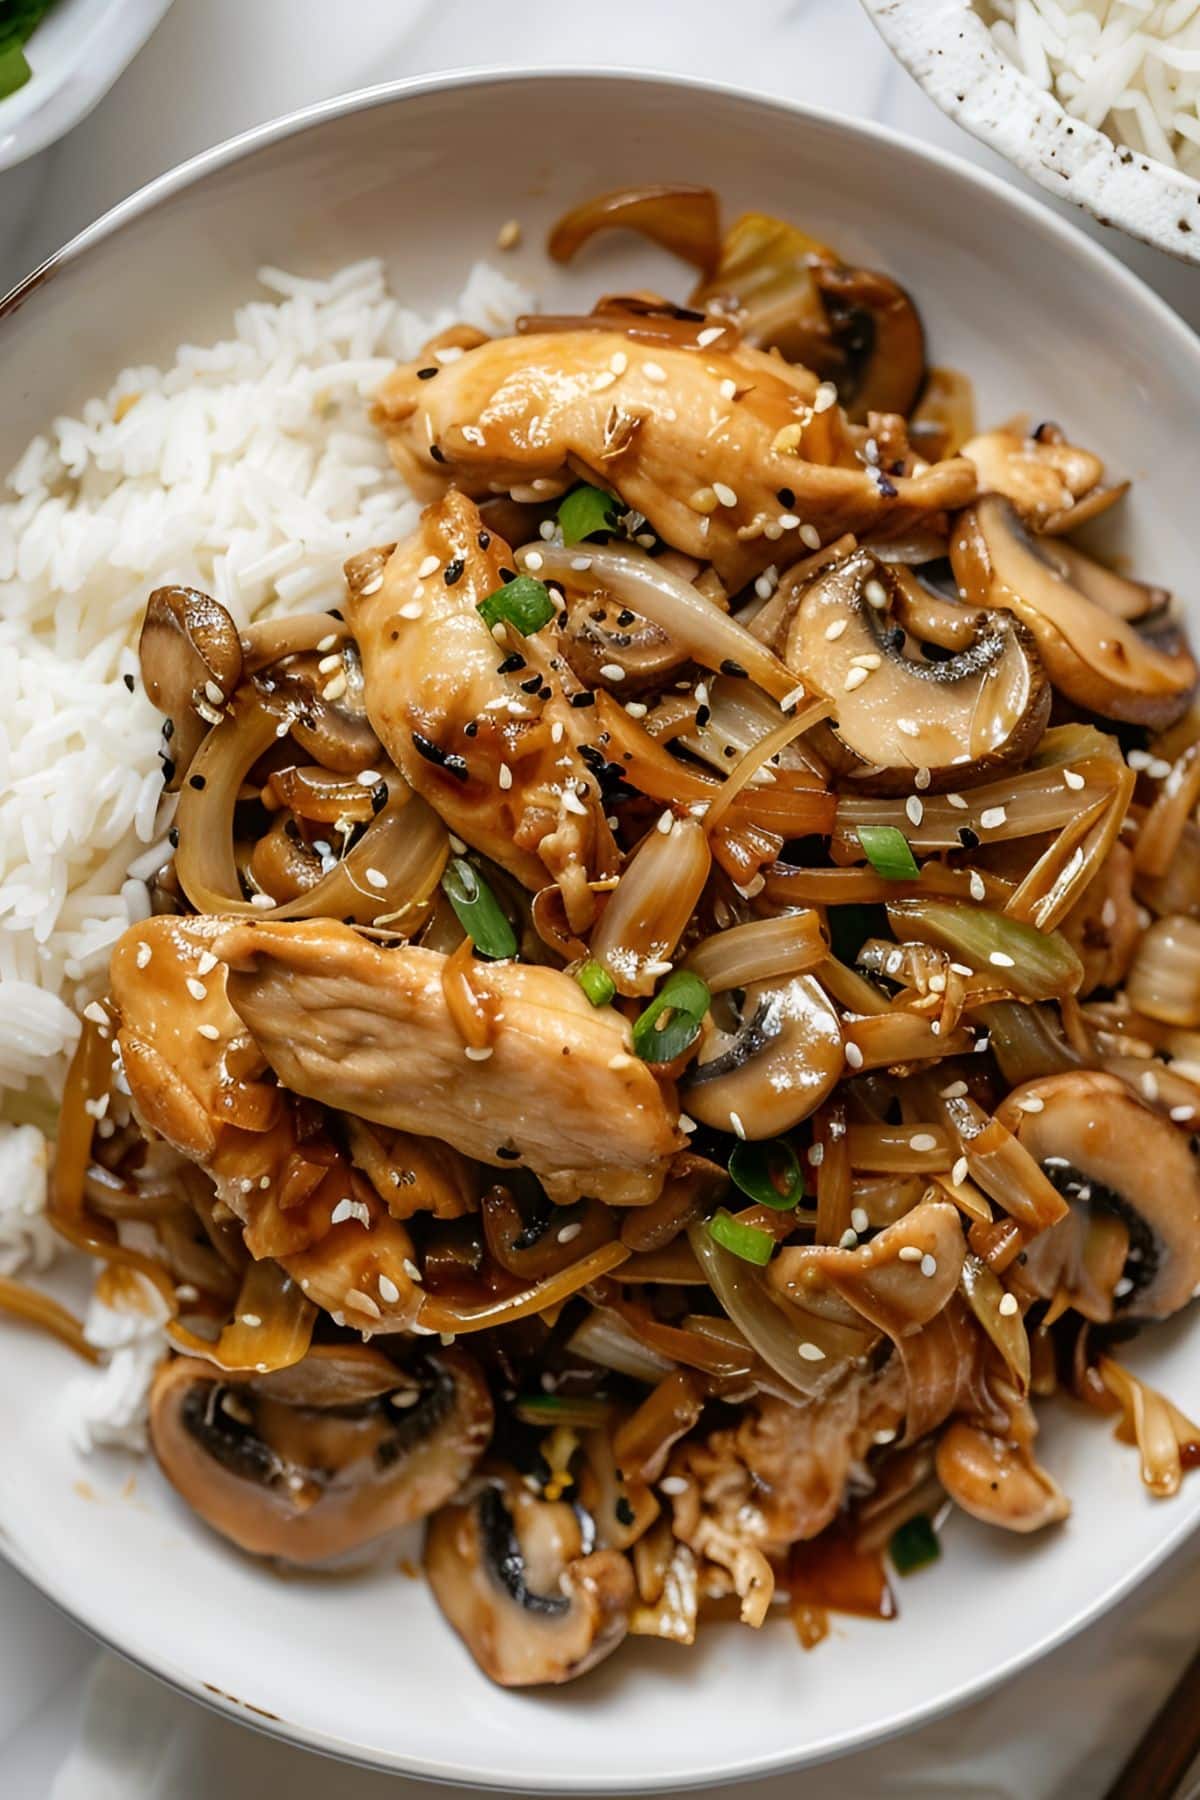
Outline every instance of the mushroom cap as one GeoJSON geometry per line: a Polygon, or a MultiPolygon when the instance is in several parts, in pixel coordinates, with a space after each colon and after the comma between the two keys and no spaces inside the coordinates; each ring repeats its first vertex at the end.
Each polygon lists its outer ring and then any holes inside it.
{"type": "Polygon", "coordinates": [[[958,642],[951,654],[937,661],[908,653],[906,632],[895,620],[913,600],[902,572],[859,549],[813,582],[798,608],[789,633],[785,660],[806,684],[828,695],[837,707],[837,720],[820,733],[820,748],[852,779],[868,780],[873,791],[911,790],[914,769],[929,770],[929,788],[960,787],[985,777],[993,768],[1024,757],[1038,740],[1048,719],[1051,695],[1031,634],[1020,622],[997,611],[981,613],[943,601],[938,610],[959,623],[958,642]]]}
{"type": "MultiPolygon", "coordinates": [[[[1188,1137],[1179,1127],[1137,1099],[1123,1081],[1113,1075],[1091,1071],[1074,1071],[1023,1084],[1007,1096],[996,1115],[1040,1164],[1053,1184],[1072,1204],[1119,1217],[1129,1230],[1131,1246],[1124,1273],[1132,1287],[1115,1300],[1120,1316],[1136,1318],[1165,1318],[1185,1306],[1200,1283],[1200,1171],[1188,1137]],[[1042,1103],[1028,1111],[1029,1102],[1042,1103]]],[[[1046,1240],[1072,1222],[1064,1219],[1046,1234],[1046,1240]]],[[[1042,1240],[1035,1240],[1030,1261],[1036,1265],[1035,1253],[1042,1240]]]]}
{"type": "Polygon", "coordinates": [[[578,1512],[564,1502],[539,1500],[511,1471],[500,1472],[474,1496],[444,1508],[429,1522],[424,1568],[441,1609],[485,1673],[502,1686],[519,1687],[562,1683],[575,1678],[610,1654],[625,1637],[634,1596],[633,1572],[625,1556],[612,1548],[588,1552],[578,1512]]]}
{"type": "Polygon", "coordinates": [[[811,976],[796,976],[787,981],[754,983],[745,989],[740,1022],[732,1034],[713,1030],[702,1044],[700,1056],[681,1085],[687,1111],[704,1124],[754,1140],[777,1136],[810,1115],[835,1085],[843,1069],[842,1029],[822,986],[811,976]]]}
{"type": "Polygon", "coordinates": [[[354,1394],[378,1385],[373,1372],[352,1369],[343,1357],[335,1370],[322,1365],[319,1381],[300,1387],[300,1373],[290,1371],[291,1385],[272,1388],[255,1380],[236,1383],[209,1362],[179,1356],[162,1365],[154,1381],[150,1404],[150,1439],[161,1468],[183,1497],[208,1524],[248,1552],[306,1566],[339,1562],[386,1534],[435,1510],[458,1490],[487,1446],[494,1418],[488,1388],[474,1363],[459,1351],[438,1350],[425,1357],[423,1395],[412,1379],[397,1367],[391,1393],[317,1404],[295,1404],[290,1395],[354,1394]]]}

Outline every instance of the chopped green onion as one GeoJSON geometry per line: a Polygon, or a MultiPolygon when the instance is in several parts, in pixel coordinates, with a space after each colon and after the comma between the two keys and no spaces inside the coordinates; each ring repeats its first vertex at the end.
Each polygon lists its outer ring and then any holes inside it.
{"type": "Polygon", "coordinates": [[[569,546],[588,538],[613,531],[622,502],[609,492],[587,484],[583,484],[574,488],[563,498],[557,510],[558,522],[563,534],[564,545],[569,546]]]}
{"type": "Polygon", "coordinates": [[[941,1556],[940,1544],[928,1515],[918,1514],[897,1528],[889,1540],[889,1554],[898,1575],[906,1576],[937,1561],[941,1556]]]}
{"type": "Polygon", "coordinates": [[[760,1267],[764,1266],[770,1261],[776,1242],[772,1234],[758,1227],[742,1224],[722,1207],[707,1222],[708,1233],[714,1241],[739,1258],[760,1267]]]}
{"type": "Polygon", "coordinates": [[[608,1004],[615,997],[616,985],[608,972],[598,961],[590,960],[580,966],[575,972],[575,979],[592,1005],[597,1007],[608,1004]]]}
{"type": "Polygon", "coordinates": [[[751,1199],[760,1204],[779,1211],[793,1210],[804,1195],[804,1181],[798,1161],[790,1145],[781,1138],[764,1142],[740,1141],[735,1145],[728,1162],[728,1172],[735,1185],[751,1199]]]}
{"type": "Polygon", "coordinates": [[[612,1405],[610,1401],[599,1396],[536,1394],[518,1396],[514,1408],[517,1416],[525,1423],[549,1428],[563,1426],[586,1430],[606,1426],[612,1418],[612,1405]]]}
{"type": "Polygon", "coordinates": [[[495,961],[516,957],[518,945],[513,929],[486,881],[474,866],[463,858],[455,857],[450,860],[442,877],[442,887],[458,919],[481,955],[495,961]]]}
{"type": "Polygon", "coordinates": [[[710,989],[700,978],[686,970],[675,970],[633,1025],[633,1046],[639,1057],[648,1062],[670,1063],[695,1041],[711,1000],[710,989]],[[666,1024],[660,1024],[666,1014],[666,1024]]]}
{"type": "Polygon", "coordinates": [[[1060,999],[1080,988],[1084,968],[1072,944],[1058,931],[1043,932],[1030,924],[981,905],[930,900],[889,902],[888,915],[891,928],[898,940],[931,944],[964,961],[974,969],[995,976],[998,985],[1027,1001],[1060,999]]]}
{"type": "Polygon", "coordinates": [[[11,41],[0,45],[0,99],[5,98],[25,85],[31,77],[30,65],[19,42],[11,41]]]}
{"type": "Polygon", "coordinates": [[[864,825],[857,828],[857,834],[862,848],[875,871],[883,878],[893,880],[913,880],[919,878],[919,869],[909,844],[901,831],[893,826],[874,826],[864,825]]]}
{"type": "Polygon", "coordinates": [[[477,609],[489,627],[506,622],[527,638],[541,629],[556,615],[556,608],[545,585],[531,575],[521,574],[479,602],[477,609]]]}

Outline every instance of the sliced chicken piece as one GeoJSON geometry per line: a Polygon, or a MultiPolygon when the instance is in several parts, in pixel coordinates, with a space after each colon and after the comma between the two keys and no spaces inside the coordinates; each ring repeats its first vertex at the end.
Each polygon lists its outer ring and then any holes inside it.
{"type": "Polygon", "coordinates": [[[573,930],[582,932],[593,922],[595,902],[587,880],[613,874],[619,861],[596,780],[577,752],[589,729],[585,711],[568,703],[580,686],[557,651],[557,623],[527,638],[510,628],[499,643],[477,607],[513,573],[512,550],[486,527],[472,501],[452,489],[424,512],[418,530],[390,553],[371,551],[348,564],[348,617],[362,653],[367,709],[372,726],[413,788],[431,802],[450,829],[535,891],[557,880],[573,930]]]}
{"type": "Polygon", "coordinates": [[[473,1159],[502,1168],[521,1163],[533,1170],[553,1200],[568,1203],[586,1194],[613,1204],[648,1204],[662,1188],[670,1157],[684,1145],[673,1095],[668,1098],[646,1065],[630,1053],[630,1028],[611,1007],[593,1007],[571,976],[548,967],[476,963],[471,978],[494,1022],[489,1056],[472,1061],[453,1021],[443,991],[444,956],[411,945],[383,950],[344,925],[313,921],[294,925],[234,924],[217,939],[216,952],[229,968],[228,997],[286,1088],[374,1122],[443,1139],[473,1159]]]}
{"type": "Polygon", "coordinates": [[[402,1222],[391,1217],[372,1185],[352,1168],[312,1107],[302,1111],[272,1080],[265,1060],[226,996],[226,970],[212,950],[231,922],[220,918],[159,916],[130,927],[114,948],[110,972],[122,1065],[139,1119],[212,1176],[221,1201],[243,1223],[245,1244],[255,1258],[275,1257],[314,1302],[360,1330],[396,1330],[412,1319],[423,1297],[405,1270],[412,1267],[412,1241],[402,1222]]]}
{"type": "Polygon", "coordinates": [[[387,435],[393,461],[417,494],[436,495],[452,480],[474,495],[515,491],[541,498],[562,490],[578,475],[617,491],[669,545],[714,565],[727,588],[736,589],[768,565],[801,555],[800,524],[815,527],[824,544],[844,534],[889,537],[938,512],[966,505],[975,493],[975,469],[959,457],[914,475],[890,474],[865,462],[865,434],[850,426],[811,372],[745,346],[727,350],[640,343],[621,332],[585,330],[504,338],[480,346],[428,377],[417,363],[399,367],[382,387],[374,415],[387,435]]]}

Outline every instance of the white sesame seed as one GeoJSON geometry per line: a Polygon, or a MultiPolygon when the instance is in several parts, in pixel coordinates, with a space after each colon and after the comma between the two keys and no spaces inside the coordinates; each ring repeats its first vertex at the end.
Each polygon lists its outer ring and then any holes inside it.
{"type": "Polygon", "coordinates": [[[910,1146],[913,1151],[920,1153],[934,1151],[938,1145],[936,1137],[928,1133],[915,1133],[910,1140],[910,1146]]]}
{"type": "Polygon", "coordinates": [[[802,523],[797,515],[791,512],[785,512],[779,516],[778,523],[785,531],[797,529],[802,523]]]}
{"type": "Polygon", "coordinates": [[[962,1155],[954,1164],[951,1173],[952,1184],[958,1186],[965,1182],[968,1178],[969,1168],[968,1159],[962,1155]]]}
{"type": "Polygon", "coordinates": [[[1015,966],[1014,959],[1006,953],[1001,951],[994,951],[989,953],[988,962],[996,967],[1011,968],[1015,966]]]}
{"type": "Polygon", "coordinates": [[[526,568],[536,573],[543,567],[544,559],[540,551],[532,550],[525,555],[524,562],[526,568]]]}
{"type": "Polygon", "coordinates": [[[625,671],[621,665],[614,663],[606,663],[600,667],[599,673],[603,679],[614,682],[622,681],[625,677],[625,671]]]}
{"type": "Polygon", "coordinates": [[[613,373],[619,375],[625,373],[628,367],[628,357],[625,351],[621,350],[614,353],[610,359],[609,366],[613,373]]]}
{"type": "Polygon", "coordinates": [[[897,1251],[898,1259],[907,1262],[920,1262],[923,1253],[916,1245],[904,1245],[897,1251]]]}
{"type": "Polygon", "coordinates": [[[687,1492],[689,1483],[683,1477],[667,1475],[663,1477],[658,1484],[660,1491],[669,1496],[679,1496],[687,1492]]]}
{"type": "Polygon", "coordinates": [[[806,547],[812,550],[818,550],[821,546],[820,532],[812,525],[807,523],[801,525],[799,529],[799,536],[806,547]]]}
{"type": "Polygon", "coordinates": [[[216,708],[222,706],[226,700],[223,690],[213,681],[209,678],[204,685],[205,695],[211,705],[216,708]]]}
{"type": "Polygon", "coordinates": [[[844,691],[850,692],[856,689],[868,680],[870,674],[870,670],[855,665],[848,672],[843,683],[844,691]]]}
{"type": "Polygon", "coordinates": [[[824,1157],[824,1146],[820,1143],[813,1143],[807,1151],[807,1160],[812,1167],[818,1167],[822,1164],[824,1157]]]}
{"type": "Polygon", "coordinates": [[[592,566],[592,558],[587,555],[582,555],[571,558],[571,569],[578,572],[587,572],[592,566]]]}
{"type": "Polygon", "coordinates": [[[724,326],[713,326],[704,328],[697,336],[697,345],[701,348],[707,348],[719,339],[723,334],[724,326]]]}
{"type": "Polygon", "coordinates": [[[884,610],[889,602],[887,592],[882,583],[876,578],[871,578],[865,583],[863,592],[868,604],[877,610],[884,610]]]}
{"type": "Polygon", "coordinates": [[[881,1428],[873,1433],[873,1440],[876,1445],[885,1445],[893,1442],[896,1436],[896,1430],[893,1428],[881,1428]]]}
{"type": "Polygon", "coordinates": [[[188,977],[185,984],[188,993],[196,1001],[203,1001],[207,996],[207,990],[202,982],[193,977],[188,977]]]}
{"type": "Polygon", "coordinates": [[[906,815],[914,826],[920,826],[924,816],[924,805],[920,797],[914,794],[907,798],[905,806],[906,815]]]}
{"type": "Polygon", "coordinates": [[[731,1125],[735,1133],[740,1139],[745,1140],[747,1135],[744,1125],[739,1114],[731,1109],[729,1116],[731,1125]]]}
{"type": "MultiPolygon", "coordinates": [[[[958,962],[952,962],[948,965],[952,972],[964,978],[970,978],[974,972],[968,965],[958,962]]],[[[965,1083],[962,1090],[965,1092],[965,1083]]]]}
{"type": "Polygon", "coordinates": [[[1157,1100],[1159,1092],[1157,1077],[1152,1071],[1145,1071],[1140,1078],[1140,1086],[1145,1098],[1152,1102],[1157,1100]]]}
{"type": "Polygon", "coordinates": [[[988,830],[997,829],[1005,823],[1007,818],[1006,809],[1001,806],[984,809],[980,816],[980,824],[983,829],[988,830]]]}
{"type": "Polygon", "coordinates": [[[513,784],[513,777],[511,769],[507,764],[501,764],[498,773],[498,781],[499,787],[503,790],[510,790],[513,784]]]}
{"type": "Polygon", "coordinates": [[[561,795],[561,803],[564,810],[576,816],[586,816],[588,810],[573,789],[566,788],[561,795]]]}
{"type": "Polygon", "coordinates": [[[1171,1107],[1169,1116],[1172,1121],[1179,1123],[1187,1122],[1195,1117],[1196,1109],[1193,1105],[1182,1104],[1171,1107]]]}
{"type": "Polygon", "coordinates": [[[404,1272],[412,1282],[419,1283],[421,1279],[421,1272],[415,1263],[409,1258],[405,1258],[402,1263],[402,1267],[404,1272]]]}
{"type": "Polygon", "coordinates": [[[932,1254],[926,1253],[921,1257],[920,1268],[922,1275],[931,1279],[937,1272],[937,1260],[932,1254]]]}
{"type": "Polygon", "coordinates": [[[441,566],[441,558],[435,554],[429,554],[423,559],[418,568],[417,573],[418,579],[423,580],[427,579],[435,574],[441,566]]]}
{"type": "Polygon", "coordinates": [[[913,721],[906,718],[898,718],[896,722],[897,728],[901,734],[909,738],[917,738],[920,734],[920,727],[913,721]]]}
{"type": "Polygon", "coordinates": [[[103,1025],[108,1024],[108,1014],[102,1005],[98,1002],[92,1001],[84,1008],[83,1017],[94,1024],[103,1025]]]}
{"type": "Polygon", "coordinates": [[[632,1065],[634,1059],[624,1052],[619,1052],[610,1057],[606,1066],[610,1071],[618,1072],[632,1065]]]}
{"type": "Polygon", "coordinates": [[[1114,1286],[1114,1297],[1119,1298],[1123,1298],[1131,1292],[1133,1288],[1133,1281],[1128,1277],[1122,1277],[1114,1286]]]}
{"type": "Polygon", "coordinates": [[[484,1061],[489,1059],[493,1053],[492,1046],[477,1047],[468,1045],[463,1048],[467,1059],[474,1061],[484,1061]]]}
{"type": "Polygon", "coordinates": [[[564,727],[561,721],[555,720],[551,726],[551,742],[557,745],[562,742],[564,734],[564,727]]]}
{"type": "Polygon", "coordinates": [[[970,875],[969,888],[971,897],[978,902],[983,901],[986,896],[986,884],[978,871],[972,870],[970,875]]]}
{"type": "Polygon", "coordinates": [[[378,890],[386,889],[388,883],[388,878],[383,872],[373,867],[365,869],[365,878],[369,885],[378,890]]]}
{"type": "Polygon", "coordinates": [[[378,1278],[378,1290],[381,1298],[388,1304],[393,1304],[400,1299],[400,1289],[387,1274],[380,1274],[378,1278]]]}
{"type": "Polygon", "coordinates": [[[352,1215],[352,1203],[348,1198],[344,1198],[336,1204],[331,1213],[330,1218],[331,1226],[347,1221],[352,1215]]]}
{"type": "Polygon", "coordinates": [[[269,910],[275,908],[276,902],[271,895],[263,893],[256,893],[250,897],[250,904],[259,910],[269,910]]]}
{"type": "Polygon", "coordinates": [[[719,503],[726,508],[736,507],[738,503],[738,497],[735,491],[724,482],[713,482],[713,491],[719,503]]]}
{"type": "Polygon", "coordinates": [[[843,635],[847,628],[848,620],[845,616],[833,620],[826,626],[824,636],[827,641],[834,642],[843,635]]]}
{"type": "Polygon", "coordinates": [[[826,1360],[826,1353],[817,1345],[809,1341],[801,1341],[798,1346],[799,1355],[805,1360],[814,1362],[826,1360]]]}
{"type": "Polygon", "coordinates": [[[138,943],[135,955],[135,961],[138,969],[143,969],[149,964],[152,954],[152,947],[148,942],[142,941],[138,943]]]}
{"type": "Polygon", "coordinates": [[[331,703],[343,697],[347,690],[347,679],[345,673],[339,673],[328,682],[322,690],[322,698],[331,703]]]}
{"type": "Polygon", "coordinates": [[[367,769],[358,773],[355,777],[356,783],[365,788],[374,788],[383,777],[377,770],[367,769]]]}
{"type": "MultiPolygon", "coordinates": [[[[793,710],[806,695],[806,688],[801,684],[789,691],[780,702],[781,710],[788,712],[793,710]]],[[[707,703],[707,690],[704,694],[704,699],[700,699],[701,690],[697,687],[696,696],[702,705],[707,703]]]]}
{"type": "Polygon", "coordinates": [[[564,1245],[570,1243],[582,1233],[582,1223],[572,1222],[563,1226],[557,1233],[557,1241],[564,1245]]]}
{"type": "Polygon", "coordinates": [[[850,658],[851,667],[862,667],[872,672],[881,666],[881,656],[873,652],[857,653],[850,658]]]}
{"type": "Polygon", "coordinates": [[[727,401],[733,401],[737,391],[736,382],[731,378],[724,378],[719,385],[719,391],[721,398],[727,401]]]}
{"type": "Polygon", "coordinates": [[[1082,790],[1086,784],[1085,777],[1077,772],[1069,769],[1064,771],[1064,781],[1067,787],[1074,791],[1082,790]]]}
{"type": "Polygon", "coordinates": [[[318,661],[318,672],[324,675],[330,674],[343,663],[340,654],[334,653],[323,657],[318,661]]]}
{"type": "Polygon", "coordinates": [[[674,823],[674,814],[668,809],[663,812],[658,819],[656,827],[657,831],[665,835],[671,831],[674,823]]]}
{"type": "Polygon", "coordinates": [[[856,1233],[860,1235],[866,1232],[869,1228],[870,1223],[869,1216],[863,1207],[854,1207],[851,1212],[850,1218],[852,1227],[856,1233]]]}
{"type": "Polygon", "coordinates": [[[648,708],[644,702],[631,701],[624,704],[624,709],[631,718],[640,719],[646,716],[648,708]]]}
{"type": "Polygon", "coordinates": [[[838,395],[836,385],[827,381],[819,384],[813,400],[813,412],[819,414],[825,412],[836,404],[838,395]]]}
{"type": "Polygon", "coordinates": [[[217,1041],[221,1035],[219,1029],[216,1025],[209,1023],[203,1023],[197,1027],[198,1034],[209,1041],[217,1041]]]}
{"type": "Polygon", "coordinates": [[[326,653],[334,649],[338,641],[337,633],[329,633],[318,641],[316,645],[316,650],[320,653],[326,653]]]}
{"type": "Polygon", "coordinates": [[[1001,1316],[1011,1317],[1019,1313],[1019,1303],[1015,1295],[1006,1292],[1001,1298],[998,1304],[998,1311],[1001,1316]]]}
{"type": "Polygon", "coordinates": [[[918,767],[914,774],[914,785],[921,790],[927,789],[931,782],[931,770],[926,767],[918,767]]]}
{"type": "Polygon", "coordinates": [[[98,1121],[102,1119],[107,1112],[110,1101],[110,1096],[106,1094],[94,1099],[88,1099],[84,1101],[84,1110],[92,1118],[98,1121]]]}
{"type": "Polygon", "coordinates": [[[947,793],[945,797],[949,805],[958,810],[967,810],[968,802],[960,793],[947,793]]]}
{"type": "Polygon", "coordinates": [[[845,1046],[845,1060],[850,1069],[861,1069],[864,1061],[863,1052],[855,1042],[848,1042],[845,1046]]]}
{"type": "Polygon", "coordinates": [[[647,361],[642,366],[642,371],[646,379],[655,384],[661,384],[667,381],[667,373],[660,364],[654,361],[647,361]]]}

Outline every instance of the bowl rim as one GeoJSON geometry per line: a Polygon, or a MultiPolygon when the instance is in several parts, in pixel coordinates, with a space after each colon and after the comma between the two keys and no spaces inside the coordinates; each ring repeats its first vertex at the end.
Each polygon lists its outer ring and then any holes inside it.
{"type": "Polygon", "coordinates": [[[942,111],[1052,194],[1090,211],[1101,224],[1111,225],[1183,262],[1200,262],[1200,180],[1120,143],[1066,110],[1055,94],[1039,87],[1000,50],[972,0],[860,0],[890,50],[942,111]]]}
{"type": "MultiPolygon", "coordinates": [[[[564,64],[544,67],[483,65],[402,78],[341,94],[256,125],[172,167],[99,216],[0,298],[0,342],[4,319],[28,303],[40,288],[126,225],[212,173],[329,120],[412,97],[490,86],[564,81],[674,88],[802,120],[912,156],[969,188],[984,189],[1011,212],[1027,231],[1064,249],[1095,275],[1113,285],[1164,334],[1165,350],[1193,363],[1200,382],[1200,342],[1165,300],[1114,255],[1037,200],[960,157],[873,121],[850,118],[830,109],[686,74],[606,65],[564,64]]],[[[0,1555],[73,1622],[132,1665],[211,1710],[270,1736],[349,1764],[441,1783],[524,1794],[619,1795],[630,1792],[626,1778],[589,1774],[563,1780],[517,1766],[481,1773],[452,1762],[376,1753],[305,1724],[266,1718],[231,1695],[216,1693],[178,1664],[155,1662],[119,1640],[119,1631],[108,1619],[93,1617],[88,1604],[15,1542],[0,1520],[0,1555]]],[[[778,1751],[713,1766],[687,1767],[638,1791],[659,1793],[718,1786],[797,1770],[872,1747],[939,1718],[985,1695],[1083,1630],[1142,1583],[1198,1529],[1200,1521],[1183,1513],[1152,1550],[1083,1608],[982,1676],[972,1677],[914,1709],[879,1717],[850,1744],[830,1737],[799,1751],[778,1751]]]]}

